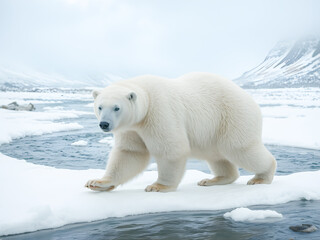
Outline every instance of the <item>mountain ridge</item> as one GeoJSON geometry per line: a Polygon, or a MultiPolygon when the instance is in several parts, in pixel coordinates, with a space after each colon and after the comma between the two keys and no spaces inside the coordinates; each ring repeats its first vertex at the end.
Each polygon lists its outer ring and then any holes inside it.
{"type": "Polygon", "coordinates": [[[296,41],[282,41],[277,43],[274,48],[271,49],[265,58],[264,61],[254,68],[244,73],[238,78],[234,79],[235,82],[241,86],[247,88],[271,88],[294,87],[320,87],[320,38],[310,38],[296,41]]]}

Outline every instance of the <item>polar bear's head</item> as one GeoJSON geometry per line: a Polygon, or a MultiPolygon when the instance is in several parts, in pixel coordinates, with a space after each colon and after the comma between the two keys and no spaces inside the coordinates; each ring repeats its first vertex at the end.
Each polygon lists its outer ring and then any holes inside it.
{"type": "Polygon", "coordinates": [[[115,85],[111,85],[102,90],[95,90],[92,94],[94,98],[94,108],[95,114],[99,122],[100,128],[105,132],[115,131],[121,129],[129,127],[133,125],[138,122],[141,117],[141,107],[138,100],[139,96],[137,96],[136,92],[126,87],[115,85]]]}

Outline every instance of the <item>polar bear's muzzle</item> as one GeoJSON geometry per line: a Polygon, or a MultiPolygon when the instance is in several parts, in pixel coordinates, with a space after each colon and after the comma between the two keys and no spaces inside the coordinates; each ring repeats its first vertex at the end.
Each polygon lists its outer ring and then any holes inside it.
{"type": "Polygon", "coordinates": [[[111,130],[111,126],[109,122],[103,121],[101,121],[99,125],[101,129],[105,132],[109,132],[111,130]]]}

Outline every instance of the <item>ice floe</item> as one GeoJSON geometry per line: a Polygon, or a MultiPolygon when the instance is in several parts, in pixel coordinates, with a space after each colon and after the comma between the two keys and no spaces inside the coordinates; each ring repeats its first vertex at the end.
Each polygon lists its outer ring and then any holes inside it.
{"type": "Polygon", "coordinates": [[[8,143],[15,139],[27,136],[35,135],[39,135],[56,132],[63,131],[69,131],[74,130],[81,129],[84,127],[79,124],[75,122],[70,123],[58,122],[53,122],[53,120],[57,120],[69,118],[78,118],[79,114],[72,112],[65,111],[57,112],[19,112],[2,109],[0,109],[0,124],[2,127],[0,133],[0,144],[8,143]]]}
{"type": "Polygon", "coordinates": [[[92,221],[112,217],[121,217],[129,215],[169,211],[190,210],[213,210],[237,208],[263,204],[279,204],[301,199],[312,200],[320,200],[320,171],[297,173],[285,176],[276,176],[272,185],[245,185],[251,176],[242,176],[233,184],[221,186],[202,187],[195,184],[202,179],[212,176],[197,170],[188,170],[185,175],[177,191],[168,193],[156,193],[144,192],[145,187],[157,179],[157,171],[146,171],[135,179],[111,192],[94,192],[84,188],[85,182],[89,179],[100,177],[104,174],[104,170],[69,170],[31,164],[23,160],[19,160],[0,154],[0,188],[2,193],[0,200],[0,235],[4,235],[34,231],[41,229],[58,227],[71,223],[92,221]]]}

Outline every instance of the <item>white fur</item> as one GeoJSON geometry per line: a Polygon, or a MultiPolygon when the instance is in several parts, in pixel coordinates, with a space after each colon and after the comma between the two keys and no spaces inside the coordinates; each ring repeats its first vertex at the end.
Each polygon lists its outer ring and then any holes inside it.
{"type": "Polygon", "coordinates": [[[168,79],[152,76],[143,76],[119,82],[112,85],[99,92],[94,92],[95,100],[95,110],[98,120],[101,120],[97,107],[101,105],[110,110],[114,104],[121,105],[121,113],[115,117],[111,117],[114,125],[113,132],[115,139],[115,145],[110,155],[105,174],[102,179],[89,181],[86,186],[94,190],[107,190],[111,185],[115,187],[126,182],[144,170],[148,163],[150,155],[154,156],[158,165],[158,178],[157,182],[148,187],[146,191],[167,191],[175,189],[178,185],[184,173],[186,161],[189,157],[206,160],[216,178],[202,180],[198,184],[203,186],[233,183],[238,177],[238,166],[257,174],[254,178],[250,180],[247,184],[266,183],[271,183],[276,167],[276,161],[269,151],[265,148],[261,140],[262,124],[262,119],[259,107],[247,93],[231,81],[211,74],[203,73],[191,73],[176,79],[168,79]],[[127,96],[131,93],[135,93],[135,100],[130,100],[127,96]]]}

